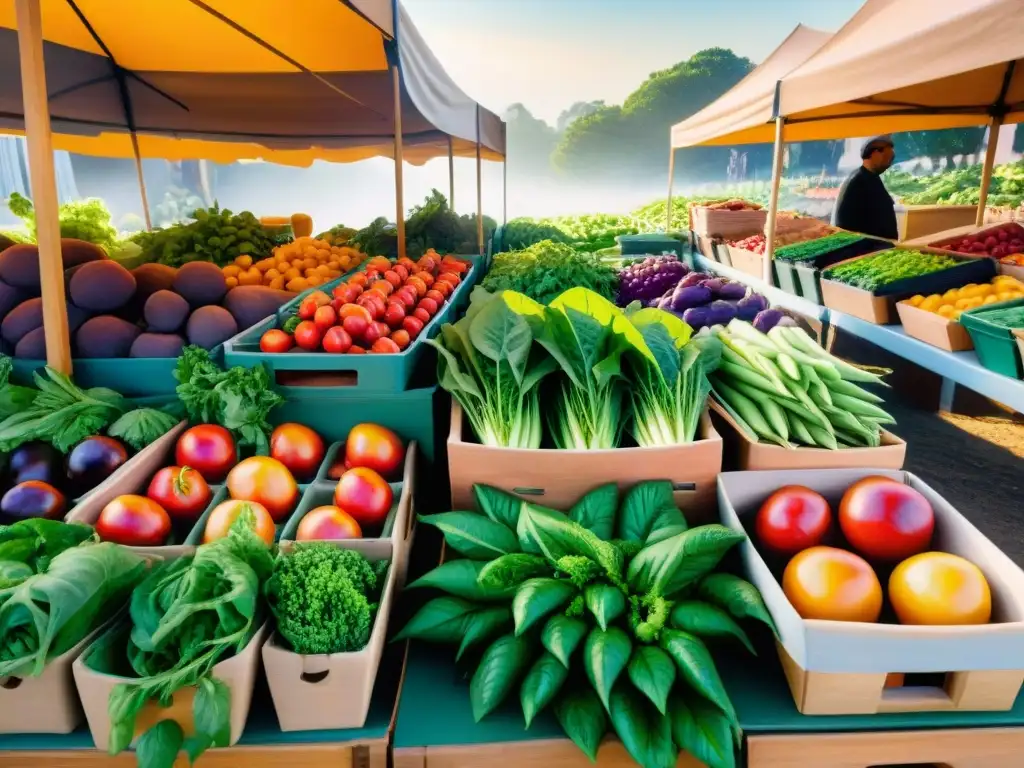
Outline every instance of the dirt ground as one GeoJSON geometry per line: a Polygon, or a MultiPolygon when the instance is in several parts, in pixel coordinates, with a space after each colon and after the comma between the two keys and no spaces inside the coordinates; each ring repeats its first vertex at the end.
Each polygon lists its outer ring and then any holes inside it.
{"type": "Polygon", "coordinates": [[[888,408],[897,421],[894,431],[909,443],[905,469],[918,475],[943,495],[1018,564],[1024,565],[1024,417],[1006,411],[959,387],[953,413],[937,413],[939,378],[930,372],[882,352],[871,345],[841,334],[836,339],[832,352],[853,361],[893,368],[893,390],[881,394],[886,398],[888,408]]]}

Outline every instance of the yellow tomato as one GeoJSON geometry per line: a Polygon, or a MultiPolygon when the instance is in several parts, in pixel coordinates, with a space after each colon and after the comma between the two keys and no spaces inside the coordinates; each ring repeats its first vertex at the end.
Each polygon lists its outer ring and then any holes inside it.
{"type": "Polygon", "coordinates": [[[913,295],[908,301],[911,306],[917,307],[921,305],[925,301],[925,297],[921,295],[913,295]]]}
{"type": "Polygon", "coordinates": [[[225,284],[228,289],[231,289],[238,286],[239,282],[237,277],[232,276],[225,278],[225,284]]]}
{"type": "Polygon", "coordinates": [[[972,304],[973,299],[969,298],[961,298],[954,303],[954,308],[962,310],[970,308],[972,304]]]}
{"type": "Polygon", "coordinates": [[[889,599],[901,624],[926,625],[963,625],[988,623],[991,617],[991,592],[985,576],[976,565],[959,556],[940,552],[926,552],[912,557],[899,564],[891,575],[888,586],[889,599]]]}
{"type": "Polygon", "coordinates": [[[961,297],[956,289],[950,289],[943,294],[942,298],[947,301],[955,301],[961,297]]]}
{"type": "Polygon", "coordinates": [[[993,294],[995,290],[993,286],[989,284],[978,286],[975,290],[974,295],[983,297],[983,298],[993,294]]]}
{"type": "Polygon", "coordinates": [[[241,268],[238,266],[233,264],[223,267],[222,272],[226,278],[236,278],[241,272],[241,268]]]}
{"type": "Polygon", "coordinates": [[[817,619],[839,621],[877,622],[882,606],[882,589],[877,577],[869,564],[859,556],[847,551],[827,546],[816,546],[802,551],[793,557],[785,569],[782,582],[784,593],[800,616],[806,619],[817,619]]]}
{"type": "Polygon", "coordinates": [[[300,292],[307,289],[310,285],[305,278],[297,277],[289,280],[286,284],[286,290],[293,292],[300,292]]]}
{"type": "Polygon", "coordinates": [[[938,295],[931,295],[924,299],[920,305],[921,309],[926,311],[933,312],[937,311],[942,302],[942,297],[938,295]]]}
{"type": "Polygon", "coordinates": [[[235,258],[235,264],[244,269],[250,268],[253,264],[253,258],[249,255],[241,255],[235,258]]]}
{"type": "Polygon", "coordinates": [[[939,308],[937,313],[944,318],[953,319],[957,312],[962,311],[949,305],[944,305],[939,308]]]}

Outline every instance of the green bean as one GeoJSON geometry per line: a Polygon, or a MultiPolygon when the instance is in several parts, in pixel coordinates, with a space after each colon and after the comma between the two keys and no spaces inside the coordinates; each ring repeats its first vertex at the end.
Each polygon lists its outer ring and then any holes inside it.
{"type": "Polygon", "coordinates": [[[787,419],[790,429],[791,434],[798,443],[809,446],[814,446],[815,442],[803,420],[799,416],[792,412],[786,412],[787,419]]]}
{"type": "Polygon", "coordinates": [[[816,425],[808,424],[807,427],[817,446],[834,450],[839,449],[834,432],[820,428],[816,425]]]}
{"type": "Polygon", "coordinates": [[[757,408],[754,401],[727,385],[717,382],[716,389],[753,429],[760,437],[777,443],[781,438],[773,432],[771,428],[757,408]]]}
{"type": "Polygon", "coordinates": [[[742,381],[767,393],[778,395],[777,389],[772,382],[756,371],[744,365],[738,365],[723,359],[714,375],[738,381],[742,381]]]}
{"type": "Polygon", "coordinates": [[[880,404],[885,402],[883,398],[851,382],[843,380],[829,383],[830,390],[835,393],[857,398],[864,401],[875,404],[880,404]]]}
{"type": "Polygon", "coordinates": [[[834,405],[858,416],[864,416],[881,420],[883,419],[888,420],[893,418],[888,413],[876,405],[857,398],[841,394],[836,394],[832,397],[834,405]]]}

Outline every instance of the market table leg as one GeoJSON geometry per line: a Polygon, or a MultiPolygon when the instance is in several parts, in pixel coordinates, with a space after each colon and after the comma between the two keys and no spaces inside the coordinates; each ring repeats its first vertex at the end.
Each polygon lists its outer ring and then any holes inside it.
{"type": "Polygon", "coordinates": [[[956,393],[956,388],[957,384],[954,380],[943,377],[941,383],[939,409],[940,411],[949,413],[953,412],[956,393]]]}
{"type": "Polygon", "coordinates": [[[1024,749],[1024,728],[977,728],[950,730],[869,732],[751,736],[747,739],[748,768],[793,768],[798,765],[816,768],[871,768],[888,765],[941,765],[950,768],[1006,768],[1020,764],[1020,756],[1024,749]]]}

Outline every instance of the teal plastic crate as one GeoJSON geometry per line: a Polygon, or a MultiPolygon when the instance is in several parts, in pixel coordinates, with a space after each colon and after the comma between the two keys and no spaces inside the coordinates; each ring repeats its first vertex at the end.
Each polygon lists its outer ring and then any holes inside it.
{"type": "Polygon", "coordinates": [[[623,235],[615,238],[620,247],[622,256],[659,255],[667,252],[676,254],[681,259],[684,251],[684,245],[681,240],[662,233],[648,233],[633,235],[623,235]]]}
{"type": "MultiPolygon", "coordinates": [[[[295,309],[296,301],[289,302],[275,314],[226,342],[224,346],[224,361],[227,366],[253,367],[259,364],[265,365],[279,384],[285,384],[290,378],[300,374],[310,374],[314,377],[329,378],[332,382],[345,381],[348,388],[377,392],[395,392],[407,389],[415,373],[430,367],[435,359],[433,350],[425,341],[436,336],[444,322],[453,322],[468,302],[470,293],[482,273],[481,257],[477,256],[446,304],[408,347],[400,353],[355,355],[305,351],[294,349],[284,354],[270,354],[260,351],[260,337],[268,330],[279,327],[295,309]]],[[[342,278],[322,286],[327,292],[342,278]]]]}
{"type": "Polygon", "coordinates": [[[1012,329],[993,323],[986,319],[985,315],[995,310],[1024,306],[1024,298],[980,307],[963,312],[960,317],[960,322],[968,331],[974,344],[977,355],[982,366],[991,371],[1016,379],[1024,378],[1024,364],[1012,329]]]}
{"type": "MultiPolygon", "coordinates": [[[[72,364],[74,382],[82,388],[103,387],[113,389],[128,397],[145,397],[165,395],[174,395],[177,382],[174,376],[178,358],[107,358],[103,359],[74,359],[72,364]]],[[[32,374],[46,366],[46,360],[28,360],[14,358],[13,363],[13,378],[17,383],[28,384],[32,382],[32,374]]],[[[215,361],[223,363],[223,347],[219,346],[210,352],[215,361]]]]}

